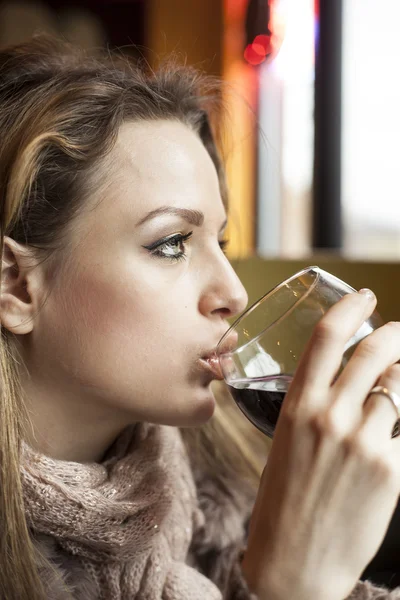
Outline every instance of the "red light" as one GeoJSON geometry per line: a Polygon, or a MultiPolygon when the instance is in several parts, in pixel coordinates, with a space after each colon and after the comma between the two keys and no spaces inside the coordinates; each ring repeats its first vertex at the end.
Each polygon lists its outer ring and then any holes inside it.
{"type": "Polygon", "coordinates": [[[244,52],[244,56],[247,62],[252,65],[257,65],[262,63],[266,58],[266,54],[262,45],[253,43],[254,44],[249,44],[246,48],[244,52]]]}
{"type": "Polygon", "coordinates": [[[264,35],[257,35],[254,40],[253,45],[261,46],[263,51],[264,55],[270,54],[272,52],[271,37],[272,36],[264,35]]]}
{"type": "Polygon", "coordinates": [[[271,36],[265,35],[257,35],[252,43],[247,46],[244,52],[244,56],[247,62],[252,65],[256,65],[261,64],[272,51],[271,36]]]}

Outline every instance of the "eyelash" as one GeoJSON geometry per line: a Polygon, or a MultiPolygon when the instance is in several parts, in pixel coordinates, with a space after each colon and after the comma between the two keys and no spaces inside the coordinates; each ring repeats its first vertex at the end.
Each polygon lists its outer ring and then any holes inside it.
{"type": "MultiPolygon", "coordinates": [[[[174,262],[186,259],[186,255],[184,251],[182,251],[178,254],[174,255],[169,255],[164,252],[166,248],[172,249],[188,241],[193,235],[193,231],[185,235],[179,234],[174,235],[169,238],[161,240],[150,246],[144,246],[154,256],[172,261],[174,262]]],[[[223,240],[219,242],[221,250],[225,253],[228,242],[228,240],[223,240]]]]}

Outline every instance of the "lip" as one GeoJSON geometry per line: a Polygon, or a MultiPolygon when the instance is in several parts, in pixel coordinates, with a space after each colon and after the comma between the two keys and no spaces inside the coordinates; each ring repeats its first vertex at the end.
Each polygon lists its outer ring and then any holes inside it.
{"type": "Polygon", "coordinates": [[[217,358],[216,354],[211,354],[208,356],[206,356],[199,359],[199,362],[212,374],[214,379],[221,381],[224,379],[218,358],[217,358]]]}

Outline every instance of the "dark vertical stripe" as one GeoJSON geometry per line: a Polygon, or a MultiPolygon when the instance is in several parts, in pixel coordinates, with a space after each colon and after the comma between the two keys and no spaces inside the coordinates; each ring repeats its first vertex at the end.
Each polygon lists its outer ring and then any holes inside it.
{"type": "Polygon", "coordinates": [[[342,245],[341,177],[341,114],[342,92],[341,88],[342,66],[342,0],[320,0],[319,7],[320,18],[319,33],[316,50],[315,101],[314,181],[313,188],[313,245],[315,249],[322,248],[339,249],[342,245]]]}

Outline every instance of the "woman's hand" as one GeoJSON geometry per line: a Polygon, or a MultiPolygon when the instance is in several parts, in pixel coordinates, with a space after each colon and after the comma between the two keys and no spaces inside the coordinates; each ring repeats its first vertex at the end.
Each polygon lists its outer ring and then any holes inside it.
{"type": "Polygon", "coordinates": [[[390,438],[397,417],[397,412],[390,400],[382,395],[368,395],[374,385],[382,385],[400,394],[400,364],[395,364],[400,358],[400,323],[389,323],[374,332],[361,342],[347,365],[334,383],[346,343],[373,311],[377,300],[371,292],[363,291],[345,297],[329,310],[317,326],[303,356],[283,405],[267,465],[264,471],[252,517],[247,550],[242,565],[244,574],[250,586],[261,600],[342,600],[348,596],[382,542],[397,502],[400,490],[400,438],[390,438]]]}

